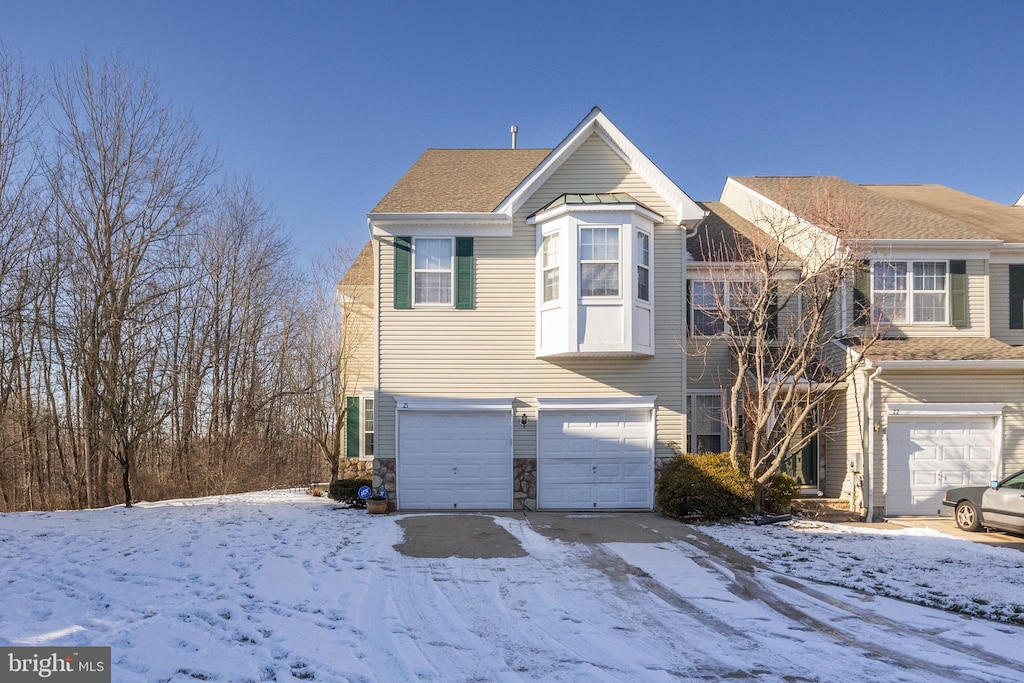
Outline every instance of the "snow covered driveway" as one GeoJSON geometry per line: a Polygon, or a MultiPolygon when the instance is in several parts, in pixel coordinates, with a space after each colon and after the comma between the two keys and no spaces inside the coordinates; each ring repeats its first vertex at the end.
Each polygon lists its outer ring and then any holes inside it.
{"type": "Polygon", "coordinates": [[[539,533],[523,516],[496,516],[493,520],[520,541],[525,556],[489,559],[407,557],[392,548],[404,540],[397,516],[371,517],[363,511],[333,510],[330,502],[296,493],[262,493],[79,512],[7,514],[0,517],[0,645],[110,645],[116,681],[524,681],[646,681],[744,679],[771,681],[1016,681],[1023,662],[1024,630],[782,576],[732,557],[714,543],[680,525],[680,538],[650,543],[566,543],[539,533]]]}

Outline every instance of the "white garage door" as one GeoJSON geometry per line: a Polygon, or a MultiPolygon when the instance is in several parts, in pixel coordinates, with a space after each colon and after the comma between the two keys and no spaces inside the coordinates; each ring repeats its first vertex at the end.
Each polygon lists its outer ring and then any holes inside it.
{"type": "Polygon", "coordinates": [[[538,464],[538,508],[543,509],[650,509],[653,505],[653,439],[650,409],[630,410],[583,410],[542,412],[540,416],[538,464]]]}
{"type": "Polygon", "coordinates": [[[992,474],[995,449],[993,418],[989,417],[939,417],[898,419],[890,418],[886,429],[887,439],[887,487],[885,505],[887,515],[932,515],[943,514],[942,497],[946,489],[960,486],[988,484],[992,474]]]}
{"type": "Polygon", "coordinates": [[[399,447],[397,461],[398,505],[404,509],[512,509],[512,457],[511,412],[451,411],[416,411],[399,412],[399,447]]]}

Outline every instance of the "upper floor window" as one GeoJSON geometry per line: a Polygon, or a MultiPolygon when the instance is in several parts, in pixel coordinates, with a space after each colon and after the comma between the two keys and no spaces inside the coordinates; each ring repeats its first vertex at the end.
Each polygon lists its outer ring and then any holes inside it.
{"type": "Polygon", "coordinates": [[[545,303],[550,301],[557,300],[559,296],[559,268],[558,264],[559,248],[559,233],[553,233],[545,236],[542,243],[543,299],[545,303]]]}
{"type": "Polygon", "coordinates": [[[650,236],[643,232],[637,232],[637,250],[636,254],[637,262],[637,299],[650,303],[650,236]]]}
{"type": "Polygon", "coordinates": [[[695,280],[690,283],[691,307],[691,329],[694,335],[703,336],[711,336],[724,333],[725,329],[724,321],[721,311],[726,302],[725,293],[726,282],[721,282],[695,280]]]}
{"type": "Polygon", "coordinates": [[[452,305],[453,279],[453,240],[449,238],[415,238],[413,242],[413,283],[414,305],[452,305]]]}
{"type": "Polygon", "coordinates": [[[580,297],[601,296],[619,296],[619,227],[581,227],[580,232],[580,297]]]}
{"type": "Polygon", "coordinates": [[[948,307],[947,262],[917,261],[879,261],[872,264],[872,311],[876,321],[896,323],[946,323],[948,307]]]}

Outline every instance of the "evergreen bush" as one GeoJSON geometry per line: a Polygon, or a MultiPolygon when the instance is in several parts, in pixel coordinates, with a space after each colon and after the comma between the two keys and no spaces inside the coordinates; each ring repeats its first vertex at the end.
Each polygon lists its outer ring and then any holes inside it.
{"type": "Polygon", "coordinates": [[[656,504],[664,514],[678,518],[697,518],[703,521],[713,521],[739,518],[753,514],[755,507],[755,484],[750,477],[732,467],[728,453],[709,454],[682,454],[670,460],[663,469],[656,490],[656,504]]]}
{"type": "Polygon", "coordinates": [[[365,508],[365,501],[359,498],[358,491],[362,486],[372,486],[372,479],[368,478],[355,478],[353,479],[338,479],[331,483],[329,490],[329,497],[341,503],[347,504],[351,507],[361,508],[365,508]]]}

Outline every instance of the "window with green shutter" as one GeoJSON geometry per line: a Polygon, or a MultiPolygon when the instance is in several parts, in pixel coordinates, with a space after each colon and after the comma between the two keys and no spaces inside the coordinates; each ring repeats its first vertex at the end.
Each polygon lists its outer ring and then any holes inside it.
{"type": "Polygon", "coordinates": [[[456,259],[455,268],[455,308],[460,309],[473,309],[475,304],[474,297],[475,284],[474,249],[474,242],[472,237],[465,237],[455,239],[455,255],[456,259]]]}
{"type": "Polygon", "coordinates": [[[393,301],[395,309],[412,309],[412,290],[411,286],[412,268],[411,257],[412,237],[396,237],[394,241],[394,282],[393,301]]]}
{"type": "Polygon", "coordinates": [[[360,443],[361,423],[359,415],[360,399],[358,396],[346,397],[346,442],[345,453],[346,457],[359,457],[360,453],[360,443]]]}
{"type": "Polygon", "coordinates": [[[960,260],[951,260],[949,264],[950,282],[950,317],[952,325],[959,328],[967,327],[968,323],[967,305],[968,295],[966,268],[966,261],[960,260]]]}
{"type": "Polygon", "coordinates": [[[853,300],[854,312],[853,325],[862,326],[870,324],[871,318],[870,302],[871,298],[871,283],[872,271],[870,262],[865,261],[858,264],[854,272],[853,300]]]}
{"type": "Polygon", "coordinates": [[[1009,329],[1024,329],[1024,265],[1009,265],[1009,329]]]}

